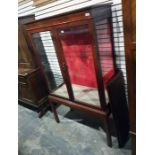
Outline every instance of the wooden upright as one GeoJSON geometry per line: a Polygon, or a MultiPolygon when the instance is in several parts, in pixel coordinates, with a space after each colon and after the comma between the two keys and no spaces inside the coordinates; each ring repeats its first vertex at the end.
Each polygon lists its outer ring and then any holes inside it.
{"type": "Polygon", "coordinates": [[[132,140],[132,154],[135,155],[136,153],[136,0],[122,0],[123,8],[123,14],[124,28],[125,42],[126,60],[127,73],[128,87],[128,98],[129,104],[130,122],[130,132],[132,140]]]}

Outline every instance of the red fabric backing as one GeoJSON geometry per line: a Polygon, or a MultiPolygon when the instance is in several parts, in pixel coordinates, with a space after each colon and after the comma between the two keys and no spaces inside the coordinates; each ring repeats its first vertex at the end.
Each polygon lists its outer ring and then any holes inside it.
{"type": "Polygon", "coordinates": [[[76,34],[76,38],[74,34],[72,34],[66,35],[61,37],[61,42],[63,47],[64,53],[69,71],[71,82],[71,83],[81,85],[92,87],[97,87],[96,79],[95,74],[94,62],[93,60],[92,51],[91,38],[89,33],[83,33],[81,34],[76,34]]]}
{"type": "MultiPolygon", "coordinates": [[[[97,83],[95,73],[94,62],[92,54],[92,38],[88,32],[82,32],[78,33],[70,33],[63,35],[63,34],[59,37],[61,37],[61,42],[63,49],[69,72],[71,83],[85,86],[97,88],[97,83]]],[[[104,85],[106,81],[113,76],[114,72],[113,68],[109,70],[107,70],[106,74],[103,74],[104,78],[103,77],[104,85]]],[[[109,59],[105,59],[107,58],[102,56],[100,59],[101,63],[103,61],[104,63],[102,67],[106,69],[106,65],[112,62],[112,57],[109,59]]],[[[111,42],[107,43],[102,44],[107,47],[108,45],[111,49],[111,42]]]]}

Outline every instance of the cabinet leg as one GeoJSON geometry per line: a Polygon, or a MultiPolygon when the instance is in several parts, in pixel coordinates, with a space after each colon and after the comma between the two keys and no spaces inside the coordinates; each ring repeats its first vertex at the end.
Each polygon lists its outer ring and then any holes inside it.
{"type": "Polygon", "coordinates": [[[40,118],[44,115],[46,114],[46,113],[49,109],[49,105],[44,106],[46,107],[42,107],[38,115],[39,119],[40,118]]]}
{"type": "Polygon", "coordinates": [[[74,111],[71,107],[70,110],[70,111],[74,111]]]}
{"type": "Polygon", "coordinates": [[[51,102],[50,101],[50,105],[55,118],[55,119],[58,124],[60,122],[59,119],[55,106],[55,104],[51,102]]]}
{"type": "Polygon", "coordinates": [[[39,118],[42,118],[45,113],[46,112],[44,112],[41,110],[38,115],[39,118]]]}
{"type": "Polygon", "coordinates": [[[107,145],[110,147],[112,147],[112,141],[110,128],[109,123],[109,118],[107,115],[104,119],[104,125],[106,133],[107,139],[107,145]]]}

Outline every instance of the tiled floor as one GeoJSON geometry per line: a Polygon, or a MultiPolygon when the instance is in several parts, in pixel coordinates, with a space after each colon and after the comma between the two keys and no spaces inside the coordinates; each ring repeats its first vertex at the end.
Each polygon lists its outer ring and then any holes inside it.
{"type": "Polygon", "coordinates": [[[75,114],[77,112],[70,112],[71,114],[68,113],[68,109],[62,106],[57,109],[60,115],[60,122],[58,125],[55,121],[51,112],[47,112],[45,116],[40,119],[37,117],[37,113],[27,109],[19,105],[19,116],[18,114],[19,120],[19,155],[131,155],[130,146],[130,142],[122,149],[117,148],[117,141],[115,137],[113,137],[113,147],[109,148],[106,143],[106,137],[104,131],[99,131],[101,130],[99,126],[94,119],[84,122],[81,115],[75,114]],[[95,128],[90,127],[89,124],[95,127],[95,128]]]}

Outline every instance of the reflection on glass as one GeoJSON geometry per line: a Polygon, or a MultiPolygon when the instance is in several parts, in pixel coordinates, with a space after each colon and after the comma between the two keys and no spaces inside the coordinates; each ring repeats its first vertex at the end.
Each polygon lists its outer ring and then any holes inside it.
{"type": "Polygon", "coordinates": [[[41,61],[44,67],[44,70],[46,74],[48,80],[48,84],[50,89],[53,93],[54,90],[54,94],[68,98],[68,94],[67,91],[66,86],[64,83],[64,81],[61,73],[60,68],[56,54],[56,53],[52,38],[52,34],[50,31],[46,31],[44,32],[40,32],[32,34],[33,40],[35,43],[36,47],[41,59],[41,61]],[[59,91],[60,88],[63,88],[62,91],[59,91]]]}
{"type": "Polygon", "coordinates": [[[107,82],[114,74],[114,65],[112,51],[113,53],[112,49],[111,32],[110,27],[110,23],[108,19],[102,19],[98,20],[95,20],[95,24],[97,35],[98,48],[100,61],[102,70],[102,75],[105,86],[107,82]]]}
{"type": "Polygon", "coordinates": [[[96,76],[95,72],[93,56],[92,50],[92,38],[90,33],[88,30],[88,25],[84,25],[82,26],[77,26],[63,29],[59,30],[59,35],[63,49],[64,55],[66,60],[70,78],[74,95],[75,100],[83,102],[92,105],[96,106],[100,106],[98,93],[97,86],[96,76]]]}

